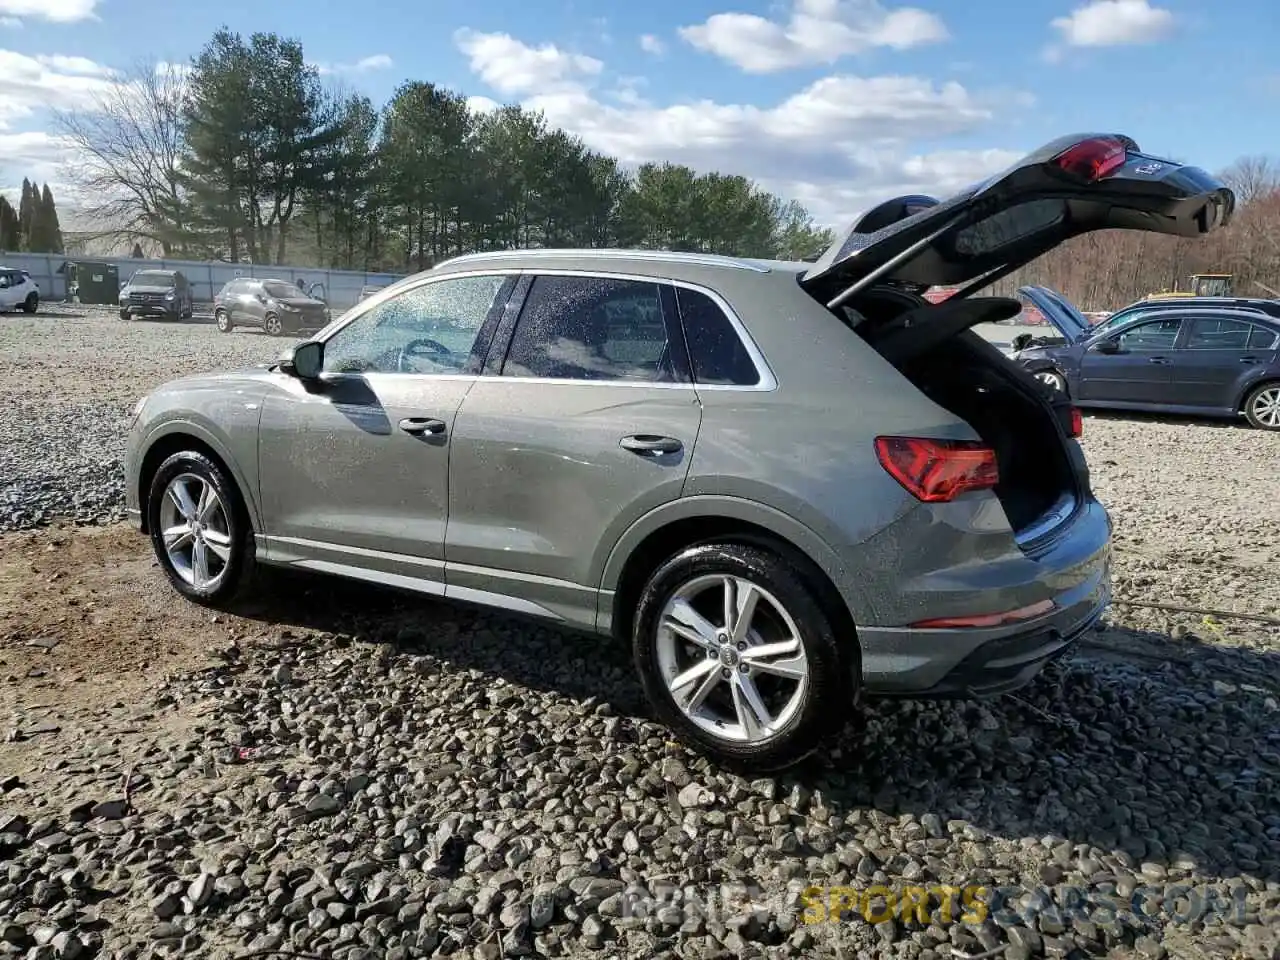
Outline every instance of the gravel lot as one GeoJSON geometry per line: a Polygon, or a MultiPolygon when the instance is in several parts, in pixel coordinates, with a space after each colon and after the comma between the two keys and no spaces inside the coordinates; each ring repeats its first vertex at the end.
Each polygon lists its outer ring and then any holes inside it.
{"type": "Polygon", "coordinates": [[[1280,438],[1232,425],[1089,416],[1084,439],[1097,487],[1117,520],[1117,605],[1075,656],[1018,695],[984,703],[876,703],[831,753],[783,780],[745,780],[693,758],[647,718],[624,650],[495,616],[331,581],[276,574],[267,600],[228,616],[177,602],[141,541],[120,520],[122,429],[134,400],[160,381],[183,373],[271,359],[286,342],[199,324],[121,323],[106,312],[52,305],[35,318],[0,316],[0,661],[0,953],[34,958],[282,955],[353,958],[555,956],[1016,958],[1097,956],[1273,959],[1280,945],[1280,438]],[[854,906],[841,923],[821,921],[841,887],[854,906]]]}

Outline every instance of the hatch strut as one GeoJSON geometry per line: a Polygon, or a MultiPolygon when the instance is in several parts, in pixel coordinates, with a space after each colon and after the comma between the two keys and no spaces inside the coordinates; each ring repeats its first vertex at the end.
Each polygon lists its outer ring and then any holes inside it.
{"type": "Polygon", "coordinates": [[[826,304],[829,310],[837,308],[885,274],[901,264],[911,259],[958,223],[968,215],[968,211],[964,211],[947,220],[944,224],[892,257],[844,290],[826,304]]]}

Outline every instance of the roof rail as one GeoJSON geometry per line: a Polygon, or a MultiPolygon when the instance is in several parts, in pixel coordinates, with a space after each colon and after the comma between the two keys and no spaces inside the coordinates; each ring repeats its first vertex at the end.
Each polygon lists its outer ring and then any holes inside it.
{"type": "Polygon", "coordinates": [[[461,255],[441,262],[438,266],[494,260],[527,259],[555,259],[564,258],[642,260],[733,268],[760,273],[770,273],[770,268],[762,263],[720,255],[691,252],[636,250],[604,248],[540,248],[528,249],[489,251],[461,255]]]}

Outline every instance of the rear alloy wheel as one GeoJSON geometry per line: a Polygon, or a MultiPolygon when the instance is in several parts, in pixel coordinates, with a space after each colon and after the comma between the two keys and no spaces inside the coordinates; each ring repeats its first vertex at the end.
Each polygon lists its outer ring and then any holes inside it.
{"type": "Polygon", "coordinates": [[[223,333],[228,333],[232,331],[233,325],[228,313],[224,309],[220,309],[215,312],[215,320],[217,329],[223,333]]]}
{"type": "Polygon", "coordinates": [[[1249,394],[1244,406],[1245,415],[1250,424],[1256,428],[1270,430],[1280,430],[1280,383],[1267,383],[1256,388],[1249,394]]]}
{"type": "Polygon", "coordinates": [[[277,314],[269,313],[264,320],[264,329],[267,334],[271,336],[280,336],[283,332],[283,327],[280,319],[277,314]]]}
{"type": "Polygon", "coordinates": [[[22,311],[28,314],[33,314],[37,313],[39,304],[39,295],[33,292],[26,298],[21,307],[22,311]]]}
{"type": "Polygon", "coordinates": [[[635,621],[634,656],[643,687],[659,718],[689,745],[719,762],[748,766],[758,771],[772,771],[795,765],[819,747],[825,735],[839,728],[834,721],[853,704],[833,627],[813,591],[779,555],[760,547],[726,543],[687,548],[661,566],[644,589],[635,621]]]}
{"type": "Polygon", "coordinates": [[[190,600],[212,606],[222,606],[252,579],[254,564],[253,534],[239,492],[220,466],[206,456],[193,450],[170,455],[160,466],[152,480],[147,503],[149,529],[155,555],[175,589],[190,600]]]}
{"type": "Polygon", "coordinates": [[[1057,393],[1064,393],[1066,390],[1066,382],[1064,377],[1058,372],[1054,370],[1042,370],[1034,374],[1035,379],[1046,385],[1051,390],[1057,393]]]}

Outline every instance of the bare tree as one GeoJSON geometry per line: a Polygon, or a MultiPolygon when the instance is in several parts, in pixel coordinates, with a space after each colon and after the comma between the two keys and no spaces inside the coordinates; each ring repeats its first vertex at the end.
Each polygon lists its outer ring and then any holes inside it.
{"type": "Polygon", "coordinates": [[[183,148],[182,110],[185,76],[184,68],[160,62],[140,62],[81,110],[55,112],[55,126],[73,149],[65,175],[82,190],[87,200],[84,213],[101,228],[102,234],[133,241],[143,238],[158,242],[167,256],[183,243],[183,196],[179,174],[183,148]]]}
{"type": "Polygon", "coordinates": [[[1280,168],[1273,159],[1264,155],[1245,156],[1236,161],[1221,174],[1222,181],[1235,192],[1238,202],[1243,205],[1280,190],[1280,168]]]}

